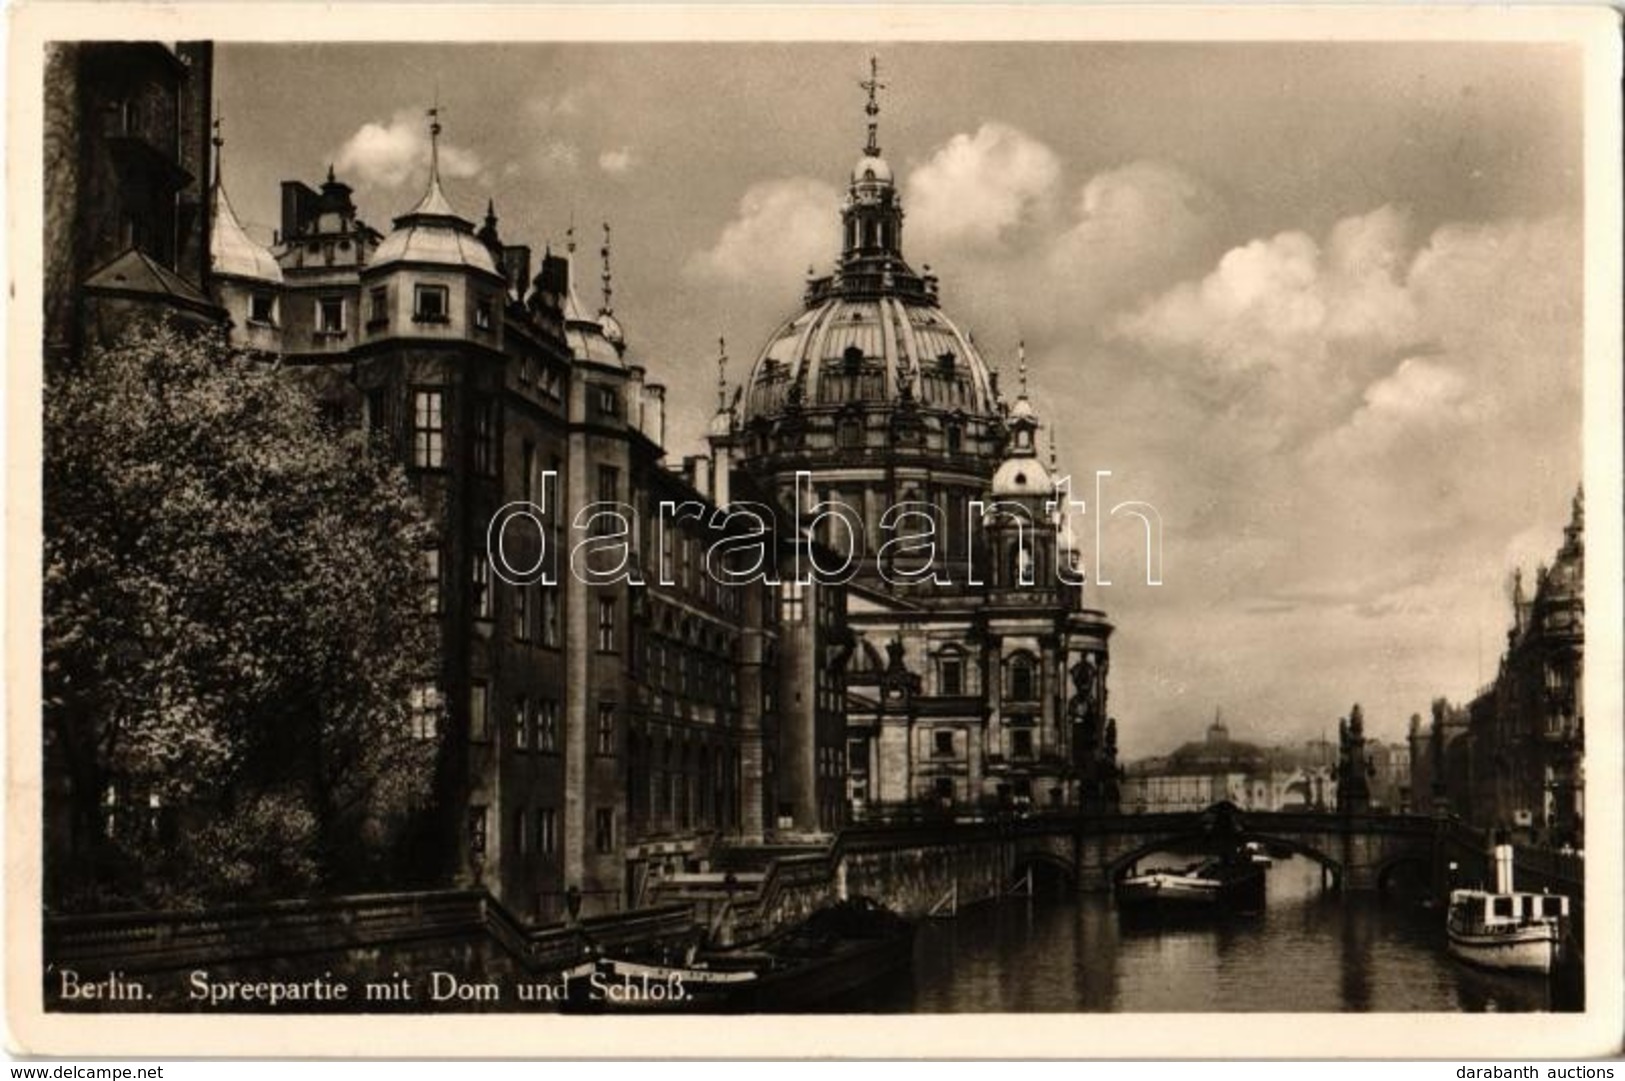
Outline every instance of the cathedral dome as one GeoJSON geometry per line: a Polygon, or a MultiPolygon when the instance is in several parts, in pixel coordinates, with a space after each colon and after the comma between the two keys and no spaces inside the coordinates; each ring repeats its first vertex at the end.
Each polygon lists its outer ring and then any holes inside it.
{"type": "Polygon", "coordinates": [[[969,337],[933,303],[909,295],[895,286],[913,275],[903,266],[869,296],[860,282],[843,282],[840,276],[827,284],[827,292],[779,328],[755,361],[743,400],[746,420],[775,414],[796,397],[804,405],[895,404],[906,395],[921,406],[992,417],[996,396],[988,367],[969,337]]]}

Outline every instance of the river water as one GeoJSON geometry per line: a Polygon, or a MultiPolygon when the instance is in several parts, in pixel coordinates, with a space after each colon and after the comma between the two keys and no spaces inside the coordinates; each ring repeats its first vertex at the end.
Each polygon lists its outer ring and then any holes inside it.
{"type": "MultiPolygon", "coordinates": [[[[1261,915],[1232,917],[1194,926],[1123,926],[1108,895],[1067,896],[1056,890],[963,909],[956,919],[929,921],[918,933],[913,972],[872,990],[846,1008],[888,1012],[1158,1012],[1533,1011],[1582,1008],[1545,980],[1487,973],[1464,965],[1446,954],[1442,914],[1370,895],[1323,893],[1318,864],[1294,857],[1277,861],[1269,871],[1267,908],[1261,915]]],[[[1141,865],[1178,865],[1182,856],[1148,857],[1141,865]]]]}

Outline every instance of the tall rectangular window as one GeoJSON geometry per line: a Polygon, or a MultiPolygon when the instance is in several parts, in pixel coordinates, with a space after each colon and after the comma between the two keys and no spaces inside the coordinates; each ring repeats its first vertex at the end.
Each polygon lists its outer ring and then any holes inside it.
{"type": "Polygon", "coordinates": [[[441,610],[442,580],[442,569],[441,550],[437,547],[424,549],[422,556],[422,596],[423,610],[425,614],[438,614],[441,610]]]}
{"type": "Polygon", "coordinates": [[[515,849],[520,856],[528,855],[530,850],[530,838],[528,828],[528,812],[522,808],[516,810],[513,815],[515,849]]]}
{"type": "Polygon", "coordinates": [[[595,818],[595,847],[597,852],[601,854],[613,853],[615,846],[614,810],[610,808],[601,808],[596,811],[595,818]]]}
{"type": "Polygon", "coordinates": [[[317,299],[316,316],[316,329],[319,333],[334,336],[342,336],[345,330],[345,308],[343,296],[326,296],[317,299]]]}
{"type": "Polygon", "coordinates": [[[537,844],[541,855],[554,855],[557,850],[557,811],[553,808],[543,808],[538,811],[537,844]]]}
{"type": "Polygon", "coordinates": [[[493,601],[491,585],[491,565],[484,552],[475,552],[472,558],[472,580],[471,605],[475,619],[489,621],[492,617],[493,601]]]}
{"type": "Polygon", "coordinates": [[[443,392],[436,390],[420,390],[414,392],[413,439],[413,465],[419,468],[438,469],[444,467],[444,403],[443,392]]]}
{"type": "Polygon", "coordinates": [[[783,623],[799,623],[804,621],[805,613],[804,582],[792,579],[785,579],[781,585],[781,604],[780,615],[783,623]]]}
{"type": "Polygon", "coordinates": [[[560,595],[557,586],[540,586],[541,593],[540,604],[540,637],[542,646],[558,648],[560,644],[560,595]]]}
{"type": "Polygon", "coordinates": [[[529,701],[526,696],[520,695],[515,700],[512,725],[513,737],[513,745],[517,751],[528,751],[531,743],[530,734],[530,714],[529,701]]]}
{"type": "Polygon", "coordinates": [[[536,723],[537,729],[535,743],[537,750],[550,753],[558,751],[558,702],[552,699],[540,699],[537,704],[536,723]]]}
{"type": "Polygon", "coordinates": [[[369,326],[387,324],[388,318],[387,288],[380,286],[369,290],[369,326]]]}
{"type": "Polygon", "coordinates": [[[490,736],[490,726],[488,692],[487,683],[477,681],[470,684],[469,695],[469,739],[476,741],[487,741],[490,736]]]}
{"type": "Polygon", "coordinates": [[[527,440],[522,444],[522,468],[521,472],[522,492],[522,499],[527,502],[536,503],[537,486],[536,467],[536,449],[534,444],[527,440]]]}
{"type": "Polygon", "coordinates": [[[441,707],[441,696],[438,687],[429,683],[422,683],[414,687],[411,693],[410,708],[411,735],[418,739],[432,739],[437,736],[441,707]]]}
{"type": "Polygon", "coordinates": [[[533,586],[524,584],[513,585],[514,609],[514,638],[521,642],[531,641],[532,629],[531,601],[533,586]]]}
{"type": "MultiPolygon", "coordinates": [[[[596,501],[601,504],[617,504],[619,500],[619,471],[616,467],[600,465],[597,471],[597,492],[596,501]]],[[[606,535],[612,532],[613,520],[607,514],[601,513],[593,518],[593,535],[606,535]]],[[[613,507],[599,507],[600,512],[608,511],[613,507]]]]}
{"type": "Polygon", "coordinates": [[[491,329],[493,324],[493,315],[494,301],[489,296],[480,296],[477,301],[474,312],[475,325],[476,329],[485,330],[491,329]]]}
{"type": "Polygon", "coordinates": [[[366,430],[375,433],[388,432],[388,422],[386,416],[386,391],[382,388],[374,388],[366,391],[364,401],[363,420],[366,430]]]}
{"type": "Polygon", "coordinates": [[[483,476],[493,476],[496,470],[497,406],[495,398],[482,395],[475,403],[473,426],[472,466],[476,474],[483,476]]]}
{"type": "Polygon", "coordinates": [[[941,694],[949,696],[956,696],[962,694],[962,681],[963,669],[961,659],[956,657],[945,657],[941,662],[941,694]]]}
{"type": "Polygon", "coordinates": [[[597,647],[599,652],[615,652],[617,647],[616,628],[616,600],[611,597],[601,597],[598,603],[598,630],[597,647]]]}
{"type": "Polygon", "coordinates": [[[596,744],[595,749],[598,755],[614,755],[616,748],[616,729],[615,706],[610,703],[600,703],[597,712],[596,744]]]}

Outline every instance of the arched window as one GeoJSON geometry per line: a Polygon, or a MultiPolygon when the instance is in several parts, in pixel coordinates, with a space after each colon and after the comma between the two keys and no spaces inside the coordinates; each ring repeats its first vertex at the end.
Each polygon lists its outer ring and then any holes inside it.
{"type": "Polygon", "coordinates": [[[1007,582],[1010,587],[1016,587],[1033,585],[1036,581],[1034,564],[1030,545],[1017,540],[1011,540],[1008,552],[1008,571],[1007,582]]]}
{"type": "Polygon", "coordinates": [[[1037,700],[1037,688],[1036,669],[1032,656],[1023,653],[1013,656],[1008,663],[1009,682],[1008,687],[1010,700],[1014,702],[1031,702],[1037,700]]]}

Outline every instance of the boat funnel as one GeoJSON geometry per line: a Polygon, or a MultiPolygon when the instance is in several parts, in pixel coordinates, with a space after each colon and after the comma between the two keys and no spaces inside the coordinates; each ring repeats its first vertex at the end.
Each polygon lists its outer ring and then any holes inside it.
{"type": "Polygon", "coordinates": [[[1501,894],[1507,894],[1514,891],[1513,857],[1513,847],[1509,844],[1498,844],[1493,848],[1495,892],[1501,894]]]}

